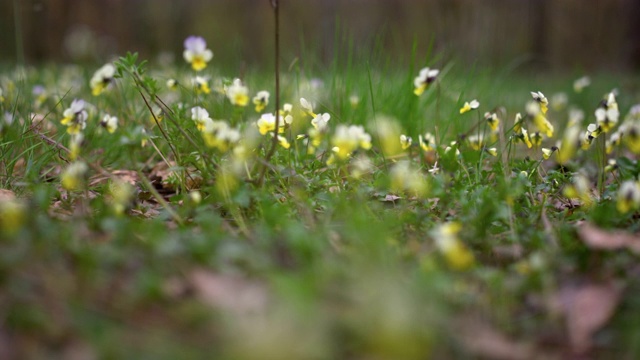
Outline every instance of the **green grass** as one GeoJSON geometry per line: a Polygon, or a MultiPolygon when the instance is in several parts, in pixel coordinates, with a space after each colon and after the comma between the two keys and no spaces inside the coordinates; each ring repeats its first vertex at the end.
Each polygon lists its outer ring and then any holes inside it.
{"type": "MultiPolygon", "coordinates": [[[[581,223],[637,234],[637,209],[621,214],[616,208],[619,185],[640,173],[635,154],[622,145],[606,157],[618,160],[618,168],[604,176],[600,190],[596,186],[602,170],[601,137],[563,166],[512,140],[515,113],[524,113],[531,91],[568,94],[570,104],[586,112],[581,135],[605,94],[617,87],[621,121],[638,98],[637,79],[626,75],[592,75],[592,85],[579,95],[571,89],[576,76],[524,74],[517,71],[469,69],[454,63],[443,66],[436,82],[420,97],[413,95],[413,79],[425,62],[416,60],[411,69],[391,67],[391,62],[334,61],[328,68],[313,71],[292,60],[282,70],[281,102],[294,104],[294,123],[283,132],[292,146],[264,160],[272,138],[257,134],[253,106],[235,107],[220,92],[196,95],[188,80],[195,74],[182,62],[165,68],[127,56],[118,61],[119,75],[101,96],[92,97],[88,82],[96,68],[55,65],[21,69],[7,67],[0,73],[4,99],[0,107],[14,122],[3,122],[0,146],[0,184],[12,194],[0,198],[0,341],[12,358],[65,358],[80,351],[103,358],[353,359],[498,358],[559,358],[573,353],[600,357],[635,358],[640,355],[636,329],[640,326],[636,254],[625,246],[607,251],[585,243],[581,223]],[[67,150],[71,139],[60,119],[74,98],[87,101],[88,119],[78,160],[91,165],[76,189],[64,189],[60,176],[72,161],[67,150]],[[247,157],[234,164],[234,153],[207,147],[190,114],[193,106],[205,107],[213,119],[223,119],[240,129],[247,157]],[[362,125],[372,137],[372,149],[357,149],[349,158],[328,166],[334,132],[338,124],[362,125]],[[313,155],[296,135],[308,133],[311,118],[300,111],[300,96],[316,102],[315,113],[330,113],[329,130],[313,155]],[[581,311],[596,314],[612,302],[613,315],[594,325],[577,325],[570,309],[581,300],[580,291],[596,288],[605,293],[581,311]],[[484,111],[497,111],[501,121],[499,137],[485,147],[497,147],[498,157],[472,148],[463,136],[489,131],[483,120],[484,111]],[[586,175],[594,204],[587,206],[585,199],[570,201],[564,191],[579,171],[586,175]],[[130,194],[124,193],[122,214],[114,207],[119,177],[131,178],[130,194]],[[418,134],[435,133],[437,148],[426,153],[417,146],[418,134]],[[98,124],[105,113],[119,117],[119,128],[111,135],[98,124]],[[399,133],[413,137],[411,149],[385,153],[385,142],[400,147],[399,133]],[[156,125],[145,102],[154,108],[166,102],[165,117],[156,125]],[[479,99],[481,108],[461,115],[458,110],[469,100],[479,99]],[[442,234],[443,226],[453,223],[463,224],[457,235],[442,234]],[[366,156],[371,166],[358,178],[353,171],[366,156]],[[176,92],[165,88],[167,78],[177,78],[181,85],[176,92]],[[40,99],[31,92],[35,85],[43,85],[47,95],[40,99]],[[410,164],[410,171],[393,178],[403,160],[410,164]],[[457,139],[460,157],[443,149],[457,139]],[[172,172],[153,169],[167,160],[172,172]],[[351,94],[361,99],[355,107],[349,103],[351,94]],[[391,131],[376,131],[386,123],[391,131]],[[198,190],[201,202],[191,197],[198,190]]],[[[248,69],[243,78],[251,97],[264,88],[272,93],[267,111],[274,111],[273,74],[248,69]]],[[[549,148],[562,138],[568,118],[568,108],[547,113],[556,133],[542,145],[549,148]]],[[[216,70],[214,62],[202,72],[215,83],[239,75],[216,70]]]]}

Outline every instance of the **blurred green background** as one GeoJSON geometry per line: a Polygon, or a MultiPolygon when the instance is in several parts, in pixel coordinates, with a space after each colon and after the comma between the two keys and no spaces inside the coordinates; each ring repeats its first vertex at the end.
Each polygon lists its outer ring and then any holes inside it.
{"type": "MultiPolygon", "coordinates": [[[[319,0],[281,0],[283,59],[288,61],[313,55],[320,63],[331,61],[337,51],[352,49],[366,53],[376,49],[387,53],[399,62],[408,61],[415,42],[417,54],[425,54],[430,47],[445,60],[454,59],[463,63],[487,66],[531,65],[543,68],[586,71],[603,70],[627,70],[640,68],[640,1],[633,0],[319,0]]],[[[2,0],[0,4],[0,61],[10,63],[24,59],[28,63],[48,61],[104,61],[128,51],[138,51],[146,58],[165,52],[180,56],[183,38],[193,33],[205,37],[215,54],[215,61],[222,65],[240,61],[251,65],[268,64],[271,57],[273,19],[268,0],[2,0]]]]}

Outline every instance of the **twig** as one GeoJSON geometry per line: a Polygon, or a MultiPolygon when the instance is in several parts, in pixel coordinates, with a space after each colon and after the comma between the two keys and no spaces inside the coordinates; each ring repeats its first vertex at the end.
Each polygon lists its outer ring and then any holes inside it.
{"type": "MultiPolygon", "coordinates": [[[[279,0],[269,0],[274,11],[274,18],[275,56],[275,126],[274,135],[271,147],[265,156],[265,162],[268,163],[274,154],[279,142],[278,139],[280,113],[279,115],[280,103],[280,79],[279,62],[280,54],[279,31],[279,0]]],[[[256,186],[260,187],[264,179],[267,168],[268,167],[263,165],[259,176],[256,182],[256,186]]]]}

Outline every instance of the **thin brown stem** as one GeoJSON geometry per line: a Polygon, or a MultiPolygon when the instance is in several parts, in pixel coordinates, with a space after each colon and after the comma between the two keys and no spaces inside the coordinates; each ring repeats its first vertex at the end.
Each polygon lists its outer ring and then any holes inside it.
{"type": "MultiPolygon", "coordinates": [[[[265,163],[269,163],[277,148],[279,142],[278,137],[280,121],[280,116],[279,112],[280,106],[280,79],[279,60],[280,56],[279,29],[279,0],[269,0],[274,11],[274,26],[275,70],[275,123],[274,136],[270,148],[265,156],[265,163]]],[[[259,176],[257,179],[256,185],[259,187],[262,183],[268,167],[263,165],[259,176]]]]}

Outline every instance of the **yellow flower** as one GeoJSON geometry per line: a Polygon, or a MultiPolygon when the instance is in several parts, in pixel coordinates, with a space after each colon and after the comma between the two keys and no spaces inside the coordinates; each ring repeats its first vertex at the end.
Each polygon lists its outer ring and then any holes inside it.
{"type": "Polygon", "coordinates": [[[233,80],[232,84],[227,87],[226,92],[227,97],[231,103],[236,106],[240,106],[243,107],[247,105],[249,101],[248,88],[242,84],[242,81],[237,78],[233,80]]]}
{"type": "Polygon", "coordinates": [[[191,118],[196,124],[197,130],[202,131],[204,131],[206,127],[208,122],[212,121],[207,110],[201,107],[197,106],[191,109],[192,114],[191,118]]]}
{"type": "Polygon", "coordinates": [[[567,163],[576,153],[580,144],[580,129],[576,126],[571,126],[564,131],[564,135],[560,144],[560,149],[558,149],[558,153],[556,155],[556,160],[559,164],[563,165],[567,163]]]}
{"type": "Polygon", "coordinates": [[[530,138],[527,130],[523,128],[520,129],[520,134],[516,137],[526,144],[527,148],[531,148],[533,145],[530,138]]]}
{"type": "Polygon", "coordinates": [[[440,71],[436,69],[431,69],[426,67],[421,69],[418,76],[414,80],[414,94],[418,96],[422,94],[425,90],[436,78],[440,71]]]}
{"type": "Polygon", "coordinates": [[[519,134],[521,132],[523,121],[522,115],[519,113],[517,113],[515,117],[513,131],[517,134],[519,134]]]}
{"type": "Polygon", "coordinates": [[[200,71],[206,68],[208,62],[212,59],[213,55],[212,51],[206,48],[206,41],[202,37],[190,36],[185,40],[184,45],[185,49],[183,53],[183,56],[186,61],[191,64],[192,68],[196,71],[200,71]]]}
{"type": "Polygon", "coordinates": [[[108,133],[113,134],[116,130],[118,126],[118,119],[117,117],[106,114],[103,118],[100,123],[100,125],[106,129],[108,133]]]}
{"type": "Polygon", "coordinates": [[[179,83],[176,79],[171,78],[167,80],[166,85],[170,90],[174,90],[174,91],[178,89],[179,83]]]}
{"type": "Polygon", "coordinates": [[[591,192],[591,187],[589,181],[587,177],[581,174],[577,174],[572,180],[572,184],[566,187],[563,192],[566,197],[573,199],[580,199],[585,206],[590,207],[594,202],[593,196],[591,192]]]}
{"type": "Polygon", "coordinates": [[[544,95],[544,94],[538,91],[539,92],[531,92],[531,94],[534,100],[539,104],[541,111],[543,115],[547,114],[549,101],[548,100],[544,95]]]}
{"type": "Polygon", "coordinates": [[[11,235],[19,231],[25,223],[27,214],[25,205],[20,201],[16,200],[11,192],[11,196],[3,196],[0,200],[0,233],[3,233],[11,235]]]}
{"type": "Polygon", "coordinates": [[[105,65],[95,72],[93,76],[90,81],[90,86],[92,90],[92,95],[97,96],[101,94],[107,87],[111,82],[115,74],[115,67],[110,63],[105,65]]]}
{"type": "Polygon", "coordinates": [[[543,138],[540,132],[536,132],[532,134],[531,133],[530,138],[531,142],[533,146],[538,147],[540,147],[542,144],[543,138]]]}
{"type": "Polygon", "coordinates": [[[240,140],[240,133],[236,128],[231,128],[226,121],[218,120],[210,120],[206,122],[205,127],[202,131],[204,141],[208,147],[217,149],[221,152],[226,152],[229,148],[240,140]]]}
{"type": "Polygon", "coordinates": [[[69,107],[63,113],[63,119],[61,120],[61,124],[67,126],[67,133],[72,135],[77,134],[86,127],[86,121],[88,117],[86,110],[84,110],[84,101],[80,99],[74,99],[69,107]]]}
{"type": "Polygon", "coordinates": [[[498,118],[496,113],[492,113],[486,112],[484,116],[484,117],[488,124],[490,128],[493,132],[497,132],[500,123],[500,119],[498,118]]]}
{"type": "Polygon", "coordinates": [[[469,145],[472,149],[477,151],[481,150],[484,145],[484,138],[485,137],[480,134],[475,134],[467,137],[467,141],[469,145]]]}
{"type": "Polygon", "coordinates": [[[253,98],[253,102],[255,106],[255,111],[259,113],[263,111],[268,104],[269,102],[269,97],[270,95],[268,91],[259,91],[255,97],[253,98]]]}
{"type": "Polygon", "coordinates": [[[627,180],[621,184],[620,188],[617,195],[617,201],[616,205],[619,212],[624,214],[632,210],[638,210],[640,207],[640,184],[636,181],[627,180]]]}
{"type": "Polygon", "coordinates": [[[197,76],[192,79],[192,83],[194,87],[197,94],[204,93],[204,94],[208,94],[212,91],[211,90],[208,83],[208,79],[204,77],[197,76]]]}
{"type": "Polygon", "coordinates": [[[438,249],[444,257],[447,263],[452,269],[461,271],[469,269],[474,265],[475,261],[473,254],[458,237],[458,235],[462,228],[461,224],[457,222],[448,222],[437,227],[431,232],[434,238],[438,249]]]}
{"type": "Polygon", "coordinates": [[[640,124],[635,123],[635,124],[630,125],[628,129],[625,134],[624,139],[625,144],[633,153],[638,154],[640,153],[640,124]]]}
{"type": "Polygon", "coordinates": [[[607,99],[602,102],[601,105],[595,112],[597,123],[603,132],[608,133],[617,123],[620,115],[614,93],[609,93],[607,99]]]}
{"type": "Polygon", "coordinates": [[[419,135],[419,145],[423,151],[427,152],[429,151],[433,151],[435,148],[435,137],[430,133],[425,133],[423,137],[423,135],[419,135]]]}
{"type": "MultiPolygon", "coordinates": [[[[275,131],[276,123],[276,116],[271,113],[267,113],[261,115],[260,119],[255,123],[258,128],[260,134],[264,135],[268,132],[275,131]]],[[[283,119],[283,117],[278,114],[278,133],[284,132],[285,126],[291,124],[286,122],[287,118],[283,119]]],[[[293,120],[289,116],[288,120],[293,120]]]]}
{"type": "Polygon", "coordinates": [[[551,156],[558,148],[554,146],[555,147],[549,148],[542,148],[541,150],[543,155],[543,159],[548,160],[551,156]]]}
{"type": "Polygon", "coordinates": [[[403,160],[397,163],[391,168],[390,175],[390,181],[391,179],[390,187],[392,191],[401,192],[407,192],[415,196],[421,197],[426,195],[429,189],[428,183],[424,175],[414,168],[409,161],[403,160]]]}
{"type": "Polygon", "coordinates": [[[498,154],[497,148],[496,147],[492,147],[490,148],[486,148],[485,151],[492,156],[496,157],[498,154]]]}
{"type": "Polygon", "coordinates": [[[311,121],[311,125],[316,129],[320,130],[324,130],[326,128],[331,117],[329,113],[322,113],[324,114],[319,114],[315,115],[311,121]]]}
{"type": "Polygon", "coordinates": [[[308,100],[304,98],[300,98],[300,103],[302,108],[305,113],[315,118],[317,115],[314,113],[313,106],[308,100]]]}
{"type": "Polygon", "coordinates": [[[71,160],[75,160],[78,156],[80,152],[80,150],[84,137],[82,133],[78,133],[70,136],[70,144],[69,149],[70,151],[69,156],[71,160]]]}
{"type": "Polygon", "coordinates": [[[359,148],[366,149],[371,149],[371,136],[365,132],[362,126],[357,126],[353,125],[349,126],[342,125],[338,125],[334,134],[331,140],[331,142],[334,147],[334,152],[339,160],[345,160],[350,156],[352,152],[359,148]]]}
{"type": "Polygon", "coordinates": [[[478,108],[480,104],[479,103],[477,100],[473,100],[470,102],[465,102],[464,106],[459,110],[460,114],[463,114],[471,110],[476,109],[478,108]]]}
{"type": "Polygon", "coordinates": [[[401,135],[400,136],[400,142],[403,150],[404,150],[410,147],[412,143],[412,138],[403,134],[401,135]]]}
{"type": "Polygon", "coordinates": [[[590,79],[588,76],[584,76],[574,81],[573,86],[575,92],[578,93],[582,92],[584,88],[588,87],[591,83],[590,79]]]}
{"type": "Polygon", "coordinates": [[[76,161],[72,163],[62,172],[61,177],[61,183],[63,187],[67,190],[76,190],[81,189],[84,184],[84,177],[88,169],[87,165],[83,162],[76,161]]]}
{"type": "Polygon", "coordinates": [[[114,210],[117,215],[122,215],[126,209],[130,206],[133,198],[134,192],[134,188],[128,183],[119,179],[114,181],[110,182],[109,187],[109,192],[111,196],[110,202],[114,210]]]}

